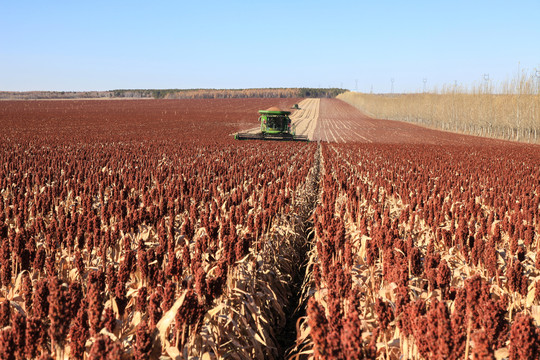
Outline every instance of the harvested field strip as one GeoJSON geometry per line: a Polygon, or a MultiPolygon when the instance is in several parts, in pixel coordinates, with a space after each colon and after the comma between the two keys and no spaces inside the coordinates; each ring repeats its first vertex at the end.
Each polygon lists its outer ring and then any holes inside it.
{"type": "Polygon", "coordinates": [[[298,104],[300,109],[293,112],[291,118],[292,123],[296,128],[296,135],[306,135],[309,140],[314,140],[314,134],[318,124],[320,99],[305,99],[298,104]]]}

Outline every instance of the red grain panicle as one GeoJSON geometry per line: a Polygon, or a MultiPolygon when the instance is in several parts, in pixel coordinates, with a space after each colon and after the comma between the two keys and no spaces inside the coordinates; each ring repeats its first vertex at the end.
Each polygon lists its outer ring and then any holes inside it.
{"type": "Polygon", "coordinates": [[[49,308],[49,303],[47,299],[49,294],[49,290],[46,279],[40,279],[36,284],[35,288],[33,293],[32,306],[33,315],[39,318],[44,319],[48,316],[49,308]]]}
{"type": "Polygon", "coordinates": [[[136,300],[136,310],[142,313],[145,313],[147,308],[148,300],[147,302],[148,293],[147,288],[143,286],[144,287],[139,288],[136,300]]]}
{"type": "MultiPolygon", "coordinates": [[[[179,262],[176,256],[174,245],[169,245],[168,247],[167,256],[167,264],[165,270],[165,275],[168,277],[175,277],[179,275],[181,268],[180,270],[179,262]]],[[[168,243],[172,244],[172,241],[168,243]]]]}
{"type": "Polygon", "coordinates": [[[5,328],[0,331],[0,358],[4,360],[16,360],[15,353],[15,344],[13,340],[12,329],[10,328],[5,328]]]}
{"type": "Polygon", "coordinates": [[[410,300],[402,309],[401,315],[398,319],[397,324],[400,330],[407,336],[413,334],[416,320],[425,313],[425,302],[422,300],[418,300],[410,303],[410,300]]]}
{"type": "Polygon", "coordinates": [[[473,322],[473,328],[477,328],[479,322],[483,304],[489,299],[489,289],[487,284],[479,275],[475,275],[465,281],[466,303],[466,311],[467,315],[473,322]]]}
{"type": "Polygon", "coordinates": [[[74,264],[77,269],[79,276],[81,276],[81,278],[84,274],[85,267],[83,259],[80,251],[76,251],[75,254],[74,264]]]}
{"type": "Polygon", "coordinates": [[[91,287],[87,295],[89,301],[88,306],[88,313],[90,329],[92,335],[96,335],[99,332],[101,323],[101,314],[104,306],[100,299],[98,290],[94,287],[91,287]]]}
{"type": "Polygon", "coordinates": [[[395,300],[396,298],[395,305],[395,310],[396,318],[397,318],[405,311],[407,306],[410,302],[410,297],[408,291],[408,287],[402,285],[397,287],[394,290],[395,300]]]}
{"type": "Polygon", "coordinates": [[[164,291],[163,302],[162,307],[165,312],[169,310],[172,306],[174,304],[176,293],[176,283],[170,280],[167,280],[164,291]]]}
{"type": "Polygon", "coordinates": [[[466,342],[467,322],[466,324],[467,305],[466,290],[463,288],[458,288],[454,302],[454,310],[451,316],[451,324],[453,336],[453,347],[456,358],[463,357],[465,350],[466,342]]]}
{"type": "Polygon", "coordinates": [[[529,227],[528,225],[524,233],[524,242],[527,247],[530,247],[532,244],[534,240],[536,233],[533,226],[531,224],[529,227]]]}
{"type": "Polygon", "coordinates": [[[102,328],[106,328],[109,332],[113,333],[115,328],[116,322],[115,316],[114,312],[111,307],[107,307],[104,311],[102,317],[102,328]]]}
{"type": "Polygon", "coordinates": [[[484,251],[483,258],[483,262],[486,267],[489,276],[492,277],[496,276],[498,266],[497,265],[497,257],[496,244],[492,237],[486,244],[484,251]]]}
{"type": "Polygon", "coordinates": [[[343,328],[341,334],[341,340],[342,354],[346,360],[365,359],[375,359],[375,352],[368,346],[364,342],[362,338],[363,328],[360,317],[357,311],[353,309],[348,315],[343,323],[343,328]]]}
{"type": "Polygon", "coordinates": [[[149,322],[148,324],[150,329],[153,329],[161,318],[162,316],[162,308],[161,310],[162,297],[160,293],[156,291],[150,296],[148,304],[148,308],[149,322]]]}
{"type": "Polygon", "coordinates": [[[366,255],[366,259],[369,266],[374,266],[378,258],[378,254],[377,247],[374,240],[372,240],[366,242],[366,251],[367,251],[366,255]]]}
{"type": "Polygon", "coordinates": [[[486,340],[490,348],[497,349],[504,346],[508,338],[508,334],[509,326],[506,317],[507,313],[505,300],[502,298],[498,301],[491,299],[483,300],[482,309],[479,315],[479,325],[484,331],[485,342],[486,340]]]}
{"type": "Polygon", "coordinates": [[[511,360],[516,359],[538,359],[540,356],[540,341],[536,327],[533,322],[533,319],[528,315],[523,313],[517,315],[511,327],[510,333],[509,358],[511,360]]]}
{"type": "Polygon", "coordinates": [[[499,223],[496,223],[494,226],[492,233],[492,238],[495,244],[498,244],[501,240],[501,231],[499,223]]]}
{"type": "Polygon", "coordinates": [[[144,281],[148,281],[149,269],[149,263],[147,255],[147,252],[145,251],[143,246],[140,246],[137,252],[137,268],[140,273],[141,277],[144,281]]]}
{"type": "Polygon", "coordinates": [[[449,359],[452,353],[453,343],[450,315],[445,303],[441,301],[434,301],[431,306],[430,311],[428,314],[428,320],[431,324],[430,328],[433,332],[433,334],[436,339],[436,345],[432,352],[435,356],[436,359],[449,359]]]}
{"type": "Polygon", "coordinates": [[[184,300],[182,304],[179,308],[175,316],[176,327],[178,334],[177,341],[181,341],[178,346],[182,346],[184,342],[186,334],[189,332],[189,327],[197,322],[201,313],[201,307],[200,309],[198,298],[195,292],[191,288],[186,292],[184,300]]]}
{"type": "Polygon", "coordinates": [[[191,264],[191,258],[189,246],[188,244],[185,244],[182,251],[182,267],[185,268],[189,268],[191,264]]]}
{"type": "Polygon", "coordinates": [[[89,351],[88,360],[111,360],[120,359],[122,355],[122,350],[121,345],[113,341],[109,336],[100,334],[97,337],[93,343],[89,351]]]}
{"type": "Polygon", "coordinates": [[[13,340],[15,348],[15,355],[17,359],[25,359],[26,330],[26,318],[18,311],[14,311],[12,315],[12,319],[11,323],[12,327],[13,340]]]}
{"type": "Polygon", "coordinates": [[[330,293],[327,300],[328,306],[328,314],[329,312],[328,322],[332,330],[339,331],[342,326],[341,319],[342,321],[342,313],[340,297],[334,294],[330,293]]]}
{"type": "Polygon", "coordinates": [[[314,344],[314,359],[325,359],[328,354],[328,345],[327,341],[328,331],[328,322],[326,318],[324,309],[313,297],[309,299],[307,308],[308,324],[310,328],[310,335],[314,344]]]}
{"type": "Polygon", "coordinates": [[[66,291],[60,282],[57,278],[49,278],[49,312],[50,328],[49,330],[51,339],[54,345],[60,349],[64,347],[64,342],[69,330],[70,320],[68,316],[70,311],[66,297],[66,291]]]}
{"type": "Polygon", "coordinates": [[[27,358],[35,358],[37,355],[39,346],[42,338],[42,334],[45,330],[41,320],[35,317],[28,317],[26,323],[25,345],[25,349],[24,351],[27,358]]]}
{"type": "Polygon", "coordinates": [[[439,265],[440,259],[440,254],[428,251],[424,263],[424,272],[427,279],[429,283],[429,288],[432,290],[437,287],[437,269],[439,265]]]}
{"type": "Polygon", "coordinates": [[[201,266],[198,266],[195,273],[195,290],[200,300],[204,299],[207,295],[207,291],[206,274],[204,270],[201,266]]]}
{"type": "Polygon", "coordinates": [[[523,273],[523,266],[519,260],[514,260],[513,264],[507,268],[507,282],[509,290],[520,293],[523,297],[527,295],[527,286],[528,288],[527,279],[523,273]]]}
{"type": "Polygon", "coordinates": [[[29,314],[31,309],[32,303],[32,295],[33,289],[32,280],[27,272],[25,272],[23,276],[22,286],[21,293],[22,296],[24,301],[24,308],[26,313],[29,314]]]}
{"type": "Polygon", "coordinates": [[[343,359],[341,339],[340,330],[331,329],[327,336],[327,355],[324,359],[334,360],[343,359]]]}
{"type": "Polygon", "coordinates": [[[422,255],[421,250],[414,246],[412,246],[408,252],[408,258],[409,268],[412,275],[416,276],[420,276],[422,273],[422,255]]]}
{"type": "Polygon", "coordinates": [[[80,308],[83,301],[83,295],[82,291],[81,286],[78,282],[73,282],[69,284],[67,296],[68,305],[69,311],[69,316],[71,319],[75,318],[80,308]]]}
{"type": "Polygon", "coordinates": [[[441,290],[443,294],[443,298],[446,298],[451,281],[452,277],[452,272],[447,263],[446,260],[442,260],[439,265],[437,269],[437,279],[436,277],[437,284],[441,290]]]}
{"type": "Polygon", "coordinates": [[[430,325],[426,316],[421,316],[423,317],[416,318],[414,322],[413,333],[414,338],[419,352],[425,358],[431,358],[430,354],[431,348],[433,345],[433,340],[437,340],[432,337],[428,337],[428,329],[430,325]]]}
{"type": "Polygon", "coordinates": [[[150,331],[146,322],[147,321],[143,321],[137,326],[135,334],[134,357],[137,360],[142,360],[149,359],[152,348],[152,342],[151,338],[150,331]]]}
{"type": "Polygon", "coordinates": [[[473,360],[495,360],[494,352],[489,342],[485,331],[480,330],[472,334],[473,347],[472,345],[472,356],[473,360]]]}
{"type": "Polygon", "coordinates": [[[211,303],[214,299],[216,299],[220,297],[223,291],[223,288],[224,282],[222,277],[218,277],[217,276],[213,277],[209,277],[206,279],[207,285],[207,293],[208,297],[207,299],[207,303],[211,303]]]}
{"type": "Polygon", "coordinates": [[[379,326],[383,332],[385,331],[390,323],[394,318],[394,314],[391,306],[380,298],[376,299],[375,309],[379,322],[379,326]]]}
{"type": "Polygon", "coordinates": [[[80,308],[74,320],[70,330],[70,354],[73,359],[83,360],[85,350],[85,346],[86,342],[90,335],[89,329],[87,312],[85,308],[80,308]]]}
{"type": "Polygon", "coordinates": [[[252,238],[247,234],[246,234],[240,239],[238,239],[235,245],[235,253],[236,259],[237,261],[241,259],[246,255],[248,254],[250,245],[252,241],[252,238]]]}
{"type": "Polygon", "coordinates": [[[0,328],[4,327],[9,326],[10,322],[11,314],[11,308],[10,301],[6,299],[1,303],[0,304],[0,328]]]}

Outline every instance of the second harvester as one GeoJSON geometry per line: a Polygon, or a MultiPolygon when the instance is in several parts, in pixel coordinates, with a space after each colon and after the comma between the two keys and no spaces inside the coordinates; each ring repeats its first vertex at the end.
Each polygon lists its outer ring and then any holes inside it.
{"type": "Polygon", "coordinates": [[[294,125],[292,124],[289,116],[292,112],[282,110],[276,107],[272,107],[266,110],[259,110],[260,132],[255,132],[235,133],[235,139],[240,140],[274,140],[297,141],[309,141],[306,135],[296,135],[294,125]]]}

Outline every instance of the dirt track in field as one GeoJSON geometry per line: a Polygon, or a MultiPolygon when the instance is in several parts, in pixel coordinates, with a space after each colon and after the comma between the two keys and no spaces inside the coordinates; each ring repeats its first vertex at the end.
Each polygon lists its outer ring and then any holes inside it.
{"type": "Polygon", "coordinates": [[[314,140],[314,133],[316,129],[319,117],[320,99],[306,99],[299,103],[299,110],[295,111],[291,116],[292,123],[296,128],[296,135],[306,135],[310,140],[314,140]]]}

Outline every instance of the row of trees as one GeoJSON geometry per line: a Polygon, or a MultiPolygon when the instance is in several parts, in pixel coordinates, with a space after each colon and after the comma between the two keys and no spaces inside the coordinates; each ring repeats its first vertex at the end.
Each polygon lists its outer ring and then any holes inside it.
{"type": "Polygon", "coordinates": [[[347,91],[345,89],[333,88],[253,88],[249,89],[173,89],[151,90],[114,90],[115,97],[128,97],[135,94],[139,94],[143,97],[147,97],[173,99],[182,99],[186,98],[190,99],[197,98],[287,98],[297,97],[304,98],[332,98],[347,91]]]}
{"type": "Polygon", "coordinates": [[[0,99],[20,100],[41,99],[77,99],[100,98],[143,98],[166,99],[202,99],[225,98],[317,98],[325,97],[326,98],[334,97],[347,91],[343,89],[333,88],[255,88],[251,89],[119,89],[108,91],[89,91],[85,92],[47,91],[14,92],[0,91],[0,99]]]}
{"type": "Polygon", "coordinates": [[[435,91],[424,93],[402,94],[395,95],[383,94],[346,93],[338,97],[374,117],[411,122],[443,130],[459,132],[475,135],[492,137],[525,142],[540,142],[540,80],[532,73],[522,73],[514,78],[495,86],[487,81],[482,84],[468,88],[457,86],[444,86],[441,91],[435,91]]]}

